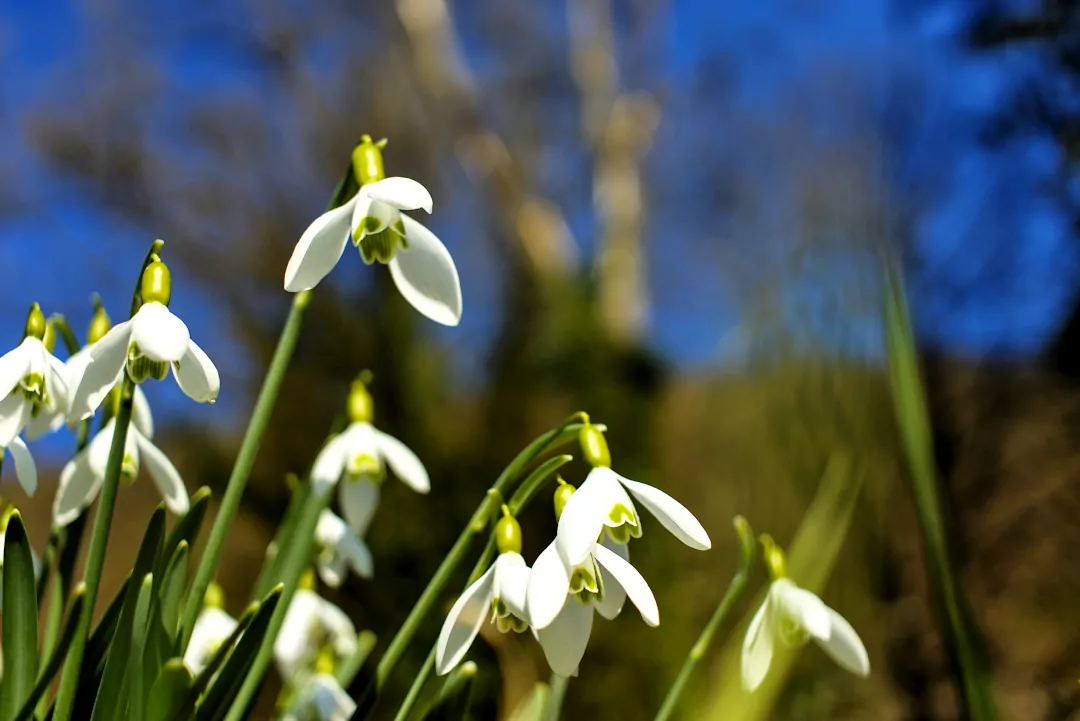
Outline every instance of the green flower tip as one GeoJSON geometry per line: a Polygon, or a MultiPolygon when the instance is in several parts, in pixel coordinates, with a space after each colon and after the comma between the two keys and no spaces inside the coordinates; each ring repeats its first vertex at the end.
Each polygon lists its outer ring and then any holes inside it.
{"type": "Polygon", "coordinates": [[[225,595],[221,586],[216,581],[211,581],[204,596],[203,608],[207,608],[224,609],[225,605],[225,595]]]}
{"type": "Polygon", "coordinates": [[[507,506],[502,506],[503,515],[495,525],[496,542],[499,553],[520,553],[522,548],[522,531],[519,523],[511,514],[507,506]]]}
{"type": "Polygon", "coordinates": [[[359,422],[372,423],[374,415],[374,401],[367,387],[373,376],[369,371],[362,371],[352,383],[347,404],[349,420],[354,423],[359,422]]]}
{"type": "Polygon", "coordinates": [[[25,337],[33,337],[43,341],[47,331],[47,325],[39,304],[35,302],[31,306],[28,315],[25,328],[25,337]]]}
{"type": "Polygon", "coordinates": [[[769,534],[761,534],[760,539],[763,550],[764,560],[769,571],[770,579],[774,581],[787,577],[786,557],[783,551],[769,534]]]}
{"type": "Polygon", "coordinates": [[[383,179],[385,175],[383,163],[382,152],[388,142],[385,138],[373,143],[370,135],[361,135],[361,141],[353,150],[351,159],[354,176],[360,185],[364,185],[376,182],[383,179]]]}
{"type": "MultiPolygon", "coordinates": [[[[14,505],[6,505],[0,513],[0,533],[6,533],[7,529],[12,518],[18,517],[21,518],[21,516],[14,505]]],[[[0,558],[0,563],[2,563],[2,558],[0,558]]]]}
{"type": "Polygon", "coordinates": [[[143,272],[141,286],[142,303],[156,302],[167,306],[171,298],[171,274],[166,264],[154,255],[152,261],[148,264],[143,272]]]}
{"type": "Polygon", "coordinates": [[[579,439],[584,458],[592,467],[611,467],[611,461],[610,452],[602,429],[587,420],[579,432],[579,439]]]}
{"type": "Polygon", "coordinates": [[[566,504],[577,488],[563,480],[561,476],[557,476],[557,480],[559,484],[554,493],[554,508],[556,520],[559,520],[566,504]]]}

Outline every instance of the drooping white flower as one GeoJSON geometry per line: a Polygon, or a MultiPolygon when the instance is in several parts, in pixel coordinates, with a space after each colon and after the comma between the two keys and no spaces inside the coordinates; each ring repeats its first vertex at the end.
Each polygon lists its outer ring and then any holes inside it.
{"type": "MultiPolygon", "coordinates": [[[[66,464],[61,473],[59,487],[53,505],[53,519],[56,524],[66,526],[76,519],[96,498],[102,486],[115,430],[115,419],[111,419],[88,445],[66,464]]],[[[179,516],[188,512],[189,498],[182,479],[175,467],[168,458],[139,428],[153,430],[141,423],[136,410],[127,432],[121,476],[133,481],[137,476],[143,460],[151,478],[161,494],[168,509],[179,516]]]]}
{"type": "Polygon", "coordinates": [[[686,545],[699,550],[711,549],[711,540],[700,523],[689,510],[669,495],[652,486],[625,478],[610,468],[610,457],[601,427],[586,423],[581,433],[583,456],[593,467],[582,486],[570,497],[560,515],[557,534],[557,547],[570,567],[582,564],[605,528],[615,542],[626,543],[632,537],[641,537],[640,518],[631,496],[644,506],[664,527],[686,545]]]}
{"type": "Polygon", "coordinates": [[[357,535],[362,536],[366,531],[379,500],[379,484],[384,477],[386,465],[408,486],[419,493],[427,493],[430,488],[430,480],[426,470],[416,454],[396,438],[377,429],[367,421],[355,421],[326,445],[315,460],[311,476],[313,487],[324,490],[338,483],[339,500],[344,518],[357,535]]]}
{"type": "Polygon", "coordinates": [[[237,621],[222,609],[215,606],[206,606],[201,611],[193,627],[188,647],[182,660],[192,675],[197,675],[203,671],[220,648],[237,627],[237,621]]]}
{"type": "Polygon", "coordinates": [[[293,596],[274,645],[275,662],[282,678],[291,679],[312,671],[321,654],[330,654],[335,664],[348,658],[355,652],[358,642],[356,630],[350,619],[340,608],[321,597],[309,587],[314,584],[312,578],[303,581],[293,596]]]}
{"type": "Polygon", "coordinates": [[[769,669],[773,655],[774,643],[778,639],[789,645],[800,645],[811,639],[842,668],[861,677],[866,677],[870,671],[868,655],[859,636],[848,622],[813,593],[800,588],[786,578],[779,578],[771,584],[765,600],[754,616],[748,628],[742,649],[741,671],[743,687],[752,692],[762,683],[769,669]]]}
{"type": "Polygon", "coordinates": [[[133,381],[140,383],[148,378],[163,380],[170,370],[184,393],[197,402],[215,402],[220,389],[220,378],[216,367],[205,353],[191,338],[187,326],[168,309],[169,291],[168,269],[159,260],[149,264],[143,276],[143,304],[132,318],[111,328],[90,350],[90,359],[82,373],[77,387],[72,391],[68,417],[73,422],[90,417],[122,377],[125,369],[133,381]]]}
{"type": "Polygon", "coordinates": [[[594,610],[607,619],[614,619],[620,612],[627,597],[634,603],[646,624],[656,627],[659,623],[659,613],[655,598],[645,579],[629,562],[627,546],[605,538],[601,544],[595,542],[582,563],[569,566],[553,541],[536,559],[529,577],[527,593],[528,617],[553,672],[565,676],[576,675],[591,633],[594,610]]]}
{"type": "Polygon", "coordinates": [[[0,447],[8,446],[32,421],[41,418],[35,425],[34,431],[40,430],[43,423],[47,428],[54,424],[56,416],[66,410],[69,394],[63,363],[49,352],[42,340],[45,332],[45,321],[38,304],[31,307],[26,326],[26,334],[19,346],[0,357],[0,447]]]}
{"type": "Polygon", "coordinates": [[[369,578],[373,577],[373,559],[367,545],[360,535],[354,532],[345,521],[329,510],[323,510],[316,525],[315,536],[317,552],[316,564],[320,578],[330,587],[337,588],[342,584],[349,567],[360,577],[369,578]]]}
{"type": "Polygon", "coordinates": [[[456,326],[461,318],[462,302],[458,274],[452,258],[443,244],[429,229],[400,211],[422,209],[432,213],[432,197],[420,183],[404,177],[382,178],[381,146],[366,137],[353,156],[365,156],[379,167],[361,179],[362,187],[349,201],[317,218],[303,234],[295,248],[286,270],[284,287],[289,293],[312,289],[335,267],[350,239],[368,264],[378,261],[388,265],[394,282],[405,299],[424,315],[443,325],[456,326]]]}
{"type": "Polygon", "coordinates": [[[357,708],[357,704],[340,685],[333,675],[326,673],[318,673],[307,678],[300,683],[282,715],[280,721],[350,721],[357,708]]]}
{"type": "Polygon", "coordinates": [[[438,637],[436,648],[436,670],[439,675],[449,673],[464,657],[486,619],[490,618],[501,632],[515,631],[520,633],[529,627],[526,601],[530,570],[520,552],[502,552],[489,569],[466,589],[451,608],[438,637]]]}
{"type": "Polygon", "coordinates": [[[36,465],[30,452],[24,441],[20,437],[15,437],[5,446],[0,448],[0,462],[9,454],[14,462],[16,476],[25,493],[29,496],[34,495],[37,487],[37,474],[36,465]]]}
{"type": "MultiPolygon", "coordinates": [[[[77,388],[91,360],[92,351],[98,341],[94,340],[68,358],[65,363],[65,372],[69,388],[77,388]]],[[[154,423],[148,400],[140,385],[134,388],[132,420],[146,438],[152,438],[154,434],[154,423]]]]}

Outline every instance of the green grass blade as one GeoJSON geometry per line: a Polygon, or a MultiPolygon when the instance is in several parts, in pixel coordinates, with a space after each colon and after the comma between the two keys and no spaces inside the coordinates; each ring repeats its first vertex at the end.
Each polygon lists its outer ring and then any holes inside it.
{"type": "Polygon", "coordinates": [[[45,698],[50,684],[60,668],[79,624],[82,613],[86,612],[85,587],[80,586],[74,591],[69,615],[58,641],[42,671],[32,691],[19,713],[15,716],[15,721],[28,721],[33,717],[35,708],[39,701],[45,698]]]}
{"type": "Polygon", "coordinates": [[[3,675],[0,679],[0,721],[7,721],[14,718],[33,690],[38,666],[38,615],[37,592],[31,547],[20,513],[16,510],[9,518],[6,530],[2,574],[2,613],[3,625],[0,641],[2,645],[3,675]]]}

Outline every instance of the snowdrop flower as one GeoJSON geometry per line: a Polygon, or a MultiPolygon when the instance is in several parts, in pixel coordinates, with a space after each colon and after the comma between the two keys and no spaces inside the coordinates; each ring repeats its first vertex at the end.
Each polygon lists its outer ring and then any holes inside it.
{"type": "Polygon", "coordinates": [[[170,370],[184,393],[197,402],[215,402],[220,388],[220,377],[215,365],[197,344],[191,340],[188,328],[181,319],[171,313],[168,307],[171,295],[171,277],[167,266],[158,259],[149,264],[143,274],[141,283],[143,304],[132,318],[113,327],[92,347],[90,357],[72,394],[68,417],[73,422],[89,417],[121,379],[126,368],[128,376],[137,384],[151,377],[162,381],[170,370]]]}
{"type": "Polygon", "coordinates": [[[331,673],[318,673],[302,681],[286,707],[281,717],[281,721],[350,721],[357,708],[357,704],[340,685],[331,673]]]}
{"type": "Polygon", "coordinates": [[[320,597],[314,590],[314,576],[308,571],[302,580],[290,604],[274,646],[275,660],[282,679],[295,678],[312,669],[322,654],[327,654],[337,663],[351,656],[356,650],[358,639],[354,624],[340,608],[320,597]]]}
{"type": "Polygon", "coordinates": [[[349,567],[360,577],[367,578],[373,577],[373,562],[370,551],[364,540],[347,525],[345,521],[329,510],[323,510],[319,517],[315,531],[315,538],[317,550],[316,565],[320,577],[329,587],[338,588],[343,582],[349,567]]]}
{"type": "Polygon", "coordinates": [[[304,232],[293,252],[286,270],[284,287],[286,291],[297,292],[314,288],[337,264],[349,240],[357,247],[366,264],[378,262],[388,265],[393,281],[406,300],[425,316],[443,325],[456,326],[461,318],[462,302],[458,274],[452,258],[443,244],[429,229],[400,211],[422,209],[432,213],[432,197],[420,183],[404,177],[384,177],[382,155],[385,139],[374,144],[366,134],[353,153],[353,173],[361,186],[357,194],[344,204],[321,215],[304,232]]]}
{"type": "Polygon", "coordinates": [[[46,428],[53,423],[57,413],[62,413],[68,404],[68,390],[63,363],[50,353],[43,342],[46,331],[46,321],[37,303],[31,306],[26,325],[24,338],[19,346],[0,357],[0,442],[0,447],[8,447],[32,420],[43,417],[46,428]]]}
{"type": "Polygon", "coordinates": [[[521,554],[521,526],[503,505],[503,516],[497,524],[495,530],[499,555],[491,567],[465,590],[452,607],[441,630],[436,647],[436,669],[439,676],[449,673],[464,657],[488,615],[502,633],[512,630],[519,633],[527,629],[529,624],[526,608],[526,597],[530,574],[529,568],[521,554]]]}
{"type": "MultiPolygon", "coordinates": [[[[96,498],[102,486],[116,426],[115,418],[111,418],[85,449],[76,454],[62,469],[58,490],[53,505],[53,520],[57,525],[66,526],[76,519],[96,498]]],[[[149,474],[162,496],[168,509],[179,516],[188,512],[189,497],[179,472],[164,453],[154,445],[146,433],[153,430],[149,420],[148,408],[136,403],[133,409],[133,419],[127,431],[121,477],[131,482],[137,477],[141,464],[144,460],[149,474]]],[[[120,399],[117,392],[113,398],[120,399]]]]}
{"type": "Polygon", "coordinates": [[[659,626],[659,613],[655,598],[645,579],[629,562],[627,546],[605,538],[602,543],[595,543],[582,563],[568,566],[553,541],[536,559],[528,581],[527,596],[528,615],[552,671],[563,676],[575,676],[591,633],[594,611],[611,621],[620,613],[627,597],[634,603],[647,625],[659,626]]]}
{"type": "Polygon", "coordinates": [[[375,428],[371,423],[374,411],[372,398],[366,388],[369,374],[362,374],[352,385],[348,403],[350,425],[340,434],[327,443],[316,458],[311,475],[312,483],[316,492],[324,492],[338,483],[339,501],[345,520],[358,536],[364,536],[378,503],[381,482],[385,476],[385,466],[389,466],[404,483],[419,493],[427,493],[430,488],[430,480],[426,470],[417,456],[399,440],[375,428]]]}
{"type": "Polygon", "coordinates": [[[237,621],[223,610],[224,595],[219,585],[212,582],[207,591],[203,607],[193,627],[188,647],[183,658],[183,662],[192,675],[197,675],[203,671],[217,652],[237,627],[237,621]]]}
{"type": "Polygon", "coordinates": [[[790,646],[802,645],[811,639],[842,668],[861,677],[869,676],[870,666],[867,651],[858,635],[850,624],[834,610],[825,605],[818,596],[797,586],[786,577],[783,553],[768,536],[762,536],[766,560],[773,578],[765,600],[750,622],[742,649],[741,664],[742,684],[747,691],[754,691],[762,682],[770,668],[776,638],[790,646]]]}
{"type": "Polygon", "coordinates": [[[37,474],[36,465],[30,452],[24,441],[20,437],[15,437],[5,446],[0,448],[0,464],[6,455],[10,455],[14,462],[16,476],[25,493],[29,496],[34,495],[37,485],[37,474]]]}
{"type": "Polygon", "coordinates": [[[600,534],[606,530],[611,539],[622,544],[641,535],[641,523],[632,496],[656,517],[662,526],[691,548],[706,550],[711,548],[711,541],[701,524],[684,506],[667,494],[651,486],[625,478],[612,470],[610,454],[601,427],[586,422],[579,435],[584,457],[593,467],[585,481],[567,502],[559,520],[556,544],[566,562],[573,568],[583,564],[596,543],[600,534]]]}

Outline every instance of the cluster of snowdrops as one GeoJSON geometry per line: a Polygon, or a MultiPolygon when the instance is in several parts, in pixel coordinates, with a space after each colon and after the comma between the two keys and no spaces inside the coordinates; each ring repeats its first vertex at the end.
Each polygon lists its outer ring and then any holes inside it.
{"type": "MultiPolygon", "coordinates": [[[[27,442],[69,426],[76,434],[76,451],[63,469],[53,504],[53,526],[43,560],[29,546],[19,513],[7,503],[1,521],[3,668],[0,680],[0,721],[35,718],[245,718],[272,656],[285,686],[277,706],[280,719],[336,721],[366,714],[425,615],[435,607],[474,536],[488,532],[488,546],[445,620],[429,661],[440,676],[459,668],[485,622],[503,632],[532,633],[556,677],[578,676],[597,614],[614,620],[629,599],[648,626],[659,626],[661,616],[649,584],[631,562],[630,547],[644,536],[641,509],[691,549],[709,550],[710,535],[689,510],[661,489],[626,478],[614,470],[603,427],[579,413],[523,450],[492,487],[367,682],[356,681],[370,649],[344,612],[318,594],[318,584],[338,588],[350,572],[370,579],[374,561],[364,539],[388,472],[416,492],[427,493],[431,482],[422,462],[404,443],[376,427],[368,374],[359,376],[347,394],[348,426],[325,441],[270,547],[253,604],[239,619],[228,614],[213,576],[309,295],[352,244],[367,264],[386,264],[402,296],[428,319],[457,326],[462,310],[461,289],[453,258],[434,233],[402,211],[432,210],[432,197],[419,182],[383,174],[383,142],[363,137],[328,210],[303,233],[285,270],[285,290],[295,294],[294,307],[193,581],[189,579],[190,549],[206,511],[206,492],[191,496],[172,462],[154,443],[154,420],[141,383],[173,376],[183,393],[198,403],[214,403],[220,388],[218,369],[169,307],[173,287],[160,240],[154,243],[138,276],[130,318],[114,325],[98,301],[83,345],[59,315],[47,319],[36,303],[30,309],[21,343],[0,358],[0,443],[27,495],[37,492],[37,471],[27,442]],[[151,522],[136,569],[95,629],[91,623],[119,481],[134,481],[144,467],[177,521],[166,539],[162,510],[151,522]],[[544,487],[551,487],[558,533],[531,564],[522,556],[522,529],[515,517],[544,487]],[[542,456],[573,440],[590,471],[577,489],[557,473],[571,455],[542,456]],[[71,558],[99,495],[82,583],[72,584],[71,558]],[[46,588],[61,589],[51,595],[42,639],[37,612],[46,588]],[[65,362],[54,355],[59,337],[70,353],[65,362]]],[[[776,641],[795,646],[813,638],[839,665],[862,677],[869,673],[868,656],[856,632],[840,615],[787,577],[782,551],[763,535],[764,557],[773,582],[746,635],[742,655],[743,684],[752,691],[767,674],[776,641]]]]}

